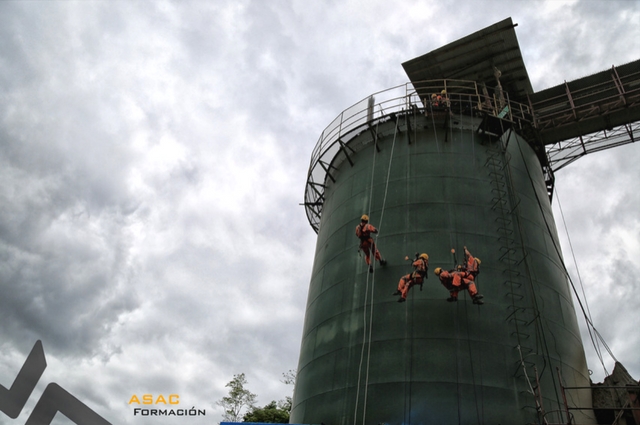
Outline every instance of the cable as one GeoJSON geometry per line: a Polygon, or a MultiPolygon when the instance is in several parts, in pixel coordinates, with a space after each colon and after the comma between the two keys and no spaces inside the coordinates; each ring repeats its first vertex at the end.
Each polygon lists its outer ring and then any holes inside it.
{"type": "MultiPolygon", "coordinates": [[[[583,314],[588,325],[592,327],[596,336],[600,339],[603,345],[613,360],[617,362],[617,360],[601,335],[594,326],[593,323],[586,313],[585,309],[575,287],[559,249],[554,238],[552,236],[551,239],[564,271],[570,283],[583,314]]],[[[542,209],[542,206],[534,187],[528,167],[524,159],[524,155],[518,143],[518,145],[522,158],[532,186],[533,188],[537,203],[542,213],[542,216],[546,226],[549,235],[553,235],[549,225],[542,209]]]]}
{"type": "MultiPolygon", "coordinates": [[[[586,295],[574,251],[570,236],[568,230],[563,211],[561,206],[560,199],[557,189],[554,188],[555,192],[556,199],[561,215],[567,238],[569,243],[570,249],[574,263],[576,267],[576,270],[581,289],[584,297],[588,315],[589,319],[592,320],[592,318],[588,304],[586,295]]],[[[587,329],[595,351],[597,356],[599,359],[605,373],[607,377],[609,374],[605,365],[599,345],[596,340],[594,342],[594,336],[592,332],[591,327],[587,326],[587,329]]]]}
{"type": "MultiPolygon", "coordinates": [[[[365,385],[362,421],[363,425],[366,423],[366,412],[368,393],[369,370],[370,366],[371,343],[373,314],[373,297],[375,286],[375,268],[374,266],[371,287],[371,305],[369,315],[368,342],[366,334],[366,314],[367,312],[366,305],[368,290],[368,273],[367,276],[367,289],[365,293],[365,302],[364,309],[365,325],[363,331],[363,344],[361,354],[361,359],[359,368],[358,383],[358,388],[356,394],[356,403],[354,417],[354,425],[357,419],[357,406],[359,397],[360,379],[365,345],[367,345],[367,360],[365,378],[365,385]]],[[[398,129],[398,118],[396,115],[394,135],[390,156],[388,171],[386,179],[386,184],[378,231],[378,237],[382,228],[383,219],[388,189],[388,184],[390,176],[390,170],[398,129]]],[[[375,265],[375,253],[377,249],[377,238],[376,236],[375,247],[371,247],[371,252],[370,257],[375,265]]],[[[373,192],[373,175],[375,167],[375,149],[374,151],[374,163],[372,167],[371,193],[370,200],[370,206],[373,192]]]]}
{"type": "MultiPolygon", "coordinates": [[[[533,192],[544,222],[551,239],[559,260],[562,265],[565,274],[572,288],[587,324],[592,327],[595,335],[599,338],[611,357],[617,362],[617,360],[599,332],[597,330],[588,316],[569,273],[565,263],[555,240],[552,232],[543,210],[541,203],[531,177],[530,171],[527,164],[519,142],[517,144],[532,187],[533,192]]],[[[545,346],[548,355],[550,359],[548,352],[548,348],[546,344],[546,339],[544,339],[545,346]]],[[[558,399],[557,388],[554,388],[556,392],[556,397],[558,399]]],[[[556,386],[555,379],[553,379],[554,387],[556,386]]],[[[544,337],[544,328],[542,335],[544,337]]]]}
{"type": "MultiPolygon", "coordinates": [[[[358,369],[358,377],[356,391],[356,397],[354,411],[354,425],[356,425],[358,404],[359,400],[360,384],[362,368],[364,357],[364,353],[367,337],[367,306],[369,283],[369,272],[367,275],[365,286],[365,293],[363,309],[363,342],[361,352],[360,361],[358,369]]],[[[373,194],[373,183],[374,179],[376,155],[377,149],[378,121],[376,124],[376,129],[373,142],[373,147],[374,147],[372,164],[369,203],[367,210],[367,214],[370,215],[371,211],[371,206],[373,194]]],[[[373,258],[373,262],[375,265],[375,249],[377,249],[377,244],[374,243],[373,245],[369,247],[369,259],[373,258]]],[[[364,408],[366,411],[366,406],[364,408]]]]}

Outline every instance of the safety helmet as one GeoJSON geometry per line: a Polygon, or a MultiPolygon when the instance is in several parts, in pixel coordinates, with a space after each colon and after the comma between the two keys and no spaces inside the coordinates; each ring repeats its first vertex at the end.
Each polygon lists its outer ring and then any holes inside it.
{"type": "Polygon", "coordinates": [[[361,216],[361,221],[365,221],[368,222],[369,220],[369,219],[368,215],[365,214],[361,216]]]}
{"type": "Polygon", "coordinates": [[[476,257],[475,260],[479,266],[481,264],[481,260],[480,259],[476,257]]]}
{"type": "Polygon", "coordinates": [[[438,268],[435,269],[434,272],[436,275],[440,275],[440,274],[442,270],[442,269],[438,267],[438,268]]]}
{"type": "Polygon", "coordinates": [[[430,259],[429,258],[428,254],[424,253],[420,254],[419,258],[426,260],[430,259]]]}
{"type": "Polygon", "coordinates": [[[437,95],[434,93],[431,95],[431,98],[436,98],[437,95]]]}
{"type": "Polygon", "coordinates": [[[446,94],[446,90],[443,89],[441,92],[441,94],[444,94],[442,95],[446,94]]]}

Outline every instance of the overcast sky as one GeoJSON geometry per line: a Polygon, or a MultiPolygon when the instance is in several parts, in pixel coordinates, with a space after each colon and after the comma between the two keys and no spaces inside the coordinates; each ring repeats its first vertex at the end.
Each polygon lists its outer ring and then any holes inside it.
{"type": "MultiPolygon", "coordinates": [[[[316,237],[301,206],[310,154],[321,132],[341,111],[372,93],[407,81],[401,63],[511,16],[535,91],[640,58],[640,1],[536,1],[240,0],[184,1],[0,1],[0,384],[9,388],[36,340],[42,339],[48,366],[28,404],[16,422],[0,413],[0,424],[24,423],[47,383],[56,382],[114,424],[177,423],[171,418],[148,421],[134,415],[128,400],[135,394],[179,394],[182,408],[206,409],[207,417],[183,419],[193,425],[217,423],[223,414],[214,402],[227,394],[226,383],[243,371],[260,405],[292,395],[292,387],[281,383],[282,373],[296,368],[316,237]]],[[[566,260],[577,284],[575,256],[593,320],[615,355],[636,379],[640,379],[638,311],[640,241],[639,144],[590,155],[558,172],[554,208],[566,260]],[[559,205],[566,221],[573,251],[569,247],[559,205]]],[[[594,382],[603,380],[604,371],[583,335],[594,382]]],[[[58,414],[54,424],[73,423],[58,414]]],[[[614,361],[606,355],[605,364],[610,372],[614,361]]]]}

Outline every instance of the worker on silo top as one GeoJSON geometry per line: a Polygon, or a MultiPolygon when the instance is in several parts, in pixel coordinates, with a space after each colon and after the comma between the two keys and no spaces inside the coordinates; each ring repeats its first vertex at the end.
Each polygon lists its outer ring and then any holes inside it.
{"type": "Polygon", "coordinates": [[[438,108],[440,105],[439,98],[438,100],[438,95],[435,93],[434,92],[431,96],[431,101],[432,107],[438,108]]]}
{"type": "Polygon", "coordinates": [[[366,214],[361,216],[361,220],[360,224],[356,226],[355,234],[360,240],[359,249],[365,253],[365,259],[366,263],[369,267],[369,271],[373,273],[373,266],[371,263],[371,253],[375,253],[375,259],[379,261],[381,265],[385,265],[386,261],[382,258],[380,253],[377,249],[371,234],[377,234],[378,230],[369,223],[369,218],[366,214]]]}
{"type": "Polygon", "coordinates": [[[439,278],[443,286],[450,292],[450,296],[446,301],[453,302],[457,301],[459,291],[462,290],[467,289],[474,303],[480,305],[485,303],[482,300],[483,296],[479,294],[477,290],[471,274],[466,271],[446,271],[438,267],[433,271],[439,278]]]}
{"type": "Polygon", "coordinates": [[[470,274],[472,279],[475,280],[475,279],[479,273],[479,267],[481,263],[480,259],[472,256],[472,255],[468,250],[466,246],[464,246],[464,251],[466,262],[465,260],[466,266],[466,271],[470,274]]]}
{"type": "MultiPolygon", "coordinates": [[[[409,290],[412,286],[419,285],[422,291],[423,278],[427,278],[428,262],[429,256],[425,253],[416,256],[416,257],[412,264],[415,270],[412,273],[402,276],[398,284],[398,289],[391,295],[401,295],[397,302],[402,302],[406,301],[407,295],[409,290]]],[[[407,255],[404,260],[410,260],[407,255]]]]}
{"type": "Polygon", "coordinates": [[[449,99],[448,101],[446,90],[442,90],[439,96],[439,98],[440,102],[443,107],[448,107],[449,105],[449,99]]]}

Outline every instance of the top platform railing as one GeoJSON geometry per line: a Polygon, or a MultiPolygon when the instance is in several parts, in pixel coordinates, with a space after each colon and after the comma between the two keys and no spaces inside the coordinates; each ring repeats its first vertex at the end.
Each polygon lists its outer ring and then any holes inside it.
{"type": "Polygon", "coordinates": [[[332,161],[341,150],[345,150],[348,142],[360,130],[391,116],[417,110],[426,114],[444,114],[455,109],[455,114],[480,115],[490,115],[517,123],[525,122],[531,123],[533,119],[528,105],[510,101],[506,92],[496,91],[497,95],[488,95],[487,91],[480,89],[476,82],[461,80],[435,80],[413,83],[407,83],[375,93],[349,107],[342,112],[325,128],[312,152],[305,193],[304,203],[308,220],[315,231],[318,232],[324,200],[324,192],[327,176],[331,177],[332,161]]]}
{"type": "Polygon", "coordinates": [[[640,120],[640,60],[618,67],[614,66],[609,70],[553,87],[530,95],[530,105],[535,114],[535,127],[539,131],[543,144],[548,145],[591,133],[640,120]]]}

